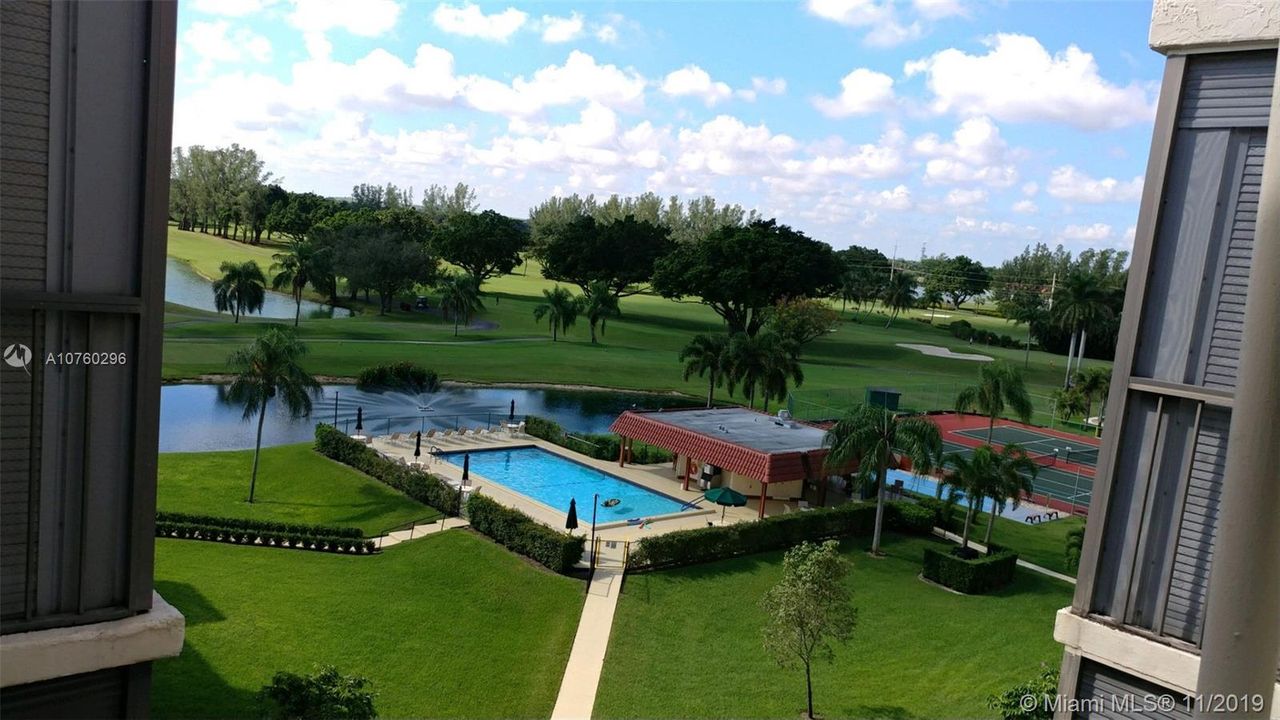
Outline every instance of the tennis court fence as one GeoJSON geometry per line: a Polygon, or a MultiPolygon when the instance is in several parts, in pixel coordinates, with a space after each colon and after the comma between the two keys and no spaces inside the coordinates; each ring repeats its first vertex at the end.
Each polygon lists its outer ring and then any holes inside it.
{"type": "MultiPolygon", "coordinates": [[[[787,408],[795,419],[813,421],[833,420],[841,417],[850,408],[866,401],[868,387],[814,389],[798,388],[788,392],[787,408]]],[[[896,385],[883,386],[899,393],[899,410],[910,412],[923,412],[954,409],[957,395],[971,383],[949,382],[939,383],[896,385]]],[[[1051,394],[1053,388],[1038,386],[1029,387],[1033,408],[1031,424],[1048,427],[1063,427],[1063,422],[1054,415],[1055,404],[1051,394]]]]}

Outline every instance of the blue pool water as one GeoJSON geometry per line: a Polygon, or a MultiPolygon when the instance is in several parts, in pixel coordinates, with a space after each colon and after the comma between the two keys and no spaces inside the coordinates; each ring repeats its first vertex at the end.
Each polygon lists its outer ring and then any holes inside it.
{"type": "MultiPolygon", "coordinates": [[[[932,477],[915,475],[909,472],[889,468],[887,472],[887,487],[891,487],[896,480],[902,480],[905,490],[922,496],[935,497],[937,492],[938,480],[932,477]]],[[[1022,523],[1028,515],[1040,512],[1031,508],[1023,502],[1019,507],[1015,508],[1009,503],[998,513],[1004,517],[1022,523]]],[[[963,494],[957,491],[957,504],[963,507],[969,507],[969,501],[963,494]]],[[[990,513],[996,505],[992,500],[985,500],[981,511],[990,513]]],[[[948,490],[944,489],[944,496],[948,490]]]]}
{"type": "MultiPolygon", "coordinates": [[[[615,522],[679,512],[686,509],[680,501],[536,447],[527,447],[502,450],[486,450],[470,452],[470,471],[566,514],[572,498],[577,501],[577,512],[580,526],[590,526],[593,497],[598,492],[601,505],[597,509],[597,523],[615,522]],[[621,501],[612,507],[603,507],[604,501],[615,498],[621,501]]],[[[464,463],[463,452],[450,452],[439,457],[460,468],[464,463]]]]}

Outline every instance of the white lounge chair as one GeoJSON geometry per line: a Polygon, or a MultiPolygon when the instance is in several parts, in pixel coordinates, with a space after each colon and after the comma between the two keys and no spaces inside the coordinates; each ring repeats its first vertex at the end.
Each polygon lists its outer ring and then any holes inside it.
{"type": "Polygon", "coordinates": [[[424,439],[429,439],[433,438],[437,436],[437,431],[434,429],[429,430],[423,435],[424,439]]]}
{"type": "Polygon", "coordinates": [[[389,437],[389,441],[392,443],[398,443],[402,436],[402,433],[398,432],[394,432],[389,437]]]}

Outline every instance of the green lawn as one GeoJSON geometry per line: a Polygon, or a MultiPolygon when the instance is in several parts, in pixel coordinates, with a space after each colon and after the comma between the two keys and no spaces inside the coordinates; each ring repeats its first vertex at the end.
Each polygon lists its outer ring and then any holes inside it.
{"type": "Polygon", "coordinates": [[[223,261],[242,262],[251,260],[257,262],[265,274],[273,262],[272,254],[281,251],[286,245],[277,239],[256,246],[210,234],[179,230],[171,224],[168,229],[168,243],[167,254],[188,264],[198,273],[208,278],[220,277],[219,267],[223,261]]]}
{"type": "MultiPolygon", "coordinates": [[[[886,536],[887,559],[873,560],[863,552],[868,542],[862,539],[846,544],[846,555],[855,567],[849,578],[860,619],[852,644],[837,649],[835,663],[815,666],[815,711],[827,717],[933,718],[938,717],[991,717],[984,698],[1036,674],[1041,662],[1059,663],[1062,648],[1051,638],[1055,612],[1071,602],[1071,586],[1021,569],[1012,585],[994,596],[960,596],[918,580],[925,539],[886,536]]],[[[805,701],[803,671],[779,669],[762,651],[760,633],[764,620],[757,601],[780,576],[781,553],[770,553],[689,568],[629,576],[621,596],[594,714],[602,718],[799,717],[805,701]]]]}
{"type": "Polygon", "coordinates": [[[372,558],[165,539],[157,541],[156,590],[186,616],[186,641],[180,657],[155,662],[151,711],[156,718],[260,717],[254,695],[276,671],[311,672],[318,664],[333,664],[344,672],[371,679],[381,717],[545,718],[550,714],[576,629],[582,603],[583,583],[546,572],[469,531],[455,530],[398,545],[372,558]]]}
{"type": "Polygon", "coordinates": [[[192,453],[163,453],[159,455],[157,507],[162,511],[208,514],[230,517],[356,527],[370,536],[404,523],[437,515],[436,511],[352,469],[321,456],[307,444],[299,444],[262,449],[254,504],[246,503],[253,455],[253,450],[192,453]]]}
{"type": "MultiPolygon", "coordinates": [[[[1074,577],[1077,571],[1068,569],[1065,564],[1065,553],[1066,535],[1071,529],[1084,526],[1086,520],[1073,516],[1068,516],[1054,521],[1032,525],[1018,522],[999,516],[992,537],[993,543],[1015,550],[1021,559],[1048,569],[1074,577]]],[[[978,513],[971,534],[971,540],[980,542],[984,539],[989,513],[978,513]]],[[[963,509],[955,508],[956,523],[951,527],[958,534],[963,525],[963,509]]]]}

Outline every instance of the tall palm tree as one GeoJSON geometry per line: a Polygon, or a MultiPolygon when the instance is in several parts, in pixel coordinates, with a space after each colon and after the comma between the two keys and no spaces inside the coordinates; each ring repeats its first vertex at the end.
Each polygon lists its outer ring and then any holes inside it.
{"type": "Polygon", "coordinates": [[[1083,357],[1088,328],[1111,318],[1114,314],[1108,302],[1110,290],[1096,276],[1083,272],[1074,272],[1064,280],[1055,293],[1052,312],[1055,321],[1062,329],[1071,329],[1071,337],[1064,387],[1068,386],[1072,375],[1072,358],[1076,356],[1076,365],[1083,357]],[[1077,337],[1079,341],[1079,348],[1077,353],[1077,337]]]}
{"type": "Polygon", "coordinates": [[[680,351],[679,359],[684,364],[683,379],[687,381],[694,373],[700,377],[708,377],[707,408],[713,405],[715,388],[722,386],[730,369],[730,357],[729,353],[730,339],[728,335],[720,334],[700,334],[693,337],[687,345],[680,351]]]}
{"type": "Polygon", "coordinates": [[[995,465],[995,450],[989,445],[984,444],[974,449],[972,455],[952,454],[947,455],[945,461],[952,469],[944,481],[964,494],[968,501],[961,539],[961,548],[967,551],[974,517],[985,496],[994,489],[995,465]]]}
{"type": "Polygon", "coordinates": [[[484,308],[480,292],[480,283],[471,275],[462,271],[444,274],[437,282],[436,289],[441,293],[441,307],[446,316],[452,319],[454,324],[455,338],[458,334],[460,323],[469,319],[471,314],[484,308]]]}
{"type": "Polygon", "coordinates": [[[318,251],[314,244],[293,238],[285,252],[275,253],[271,256],[275,261],[270,267],[270,271],[275,273],[271,281],[272,288],[278,291],[288,286],[291,295],[295,302],[295,327],[299,325],[301,304],[305,287],[312,282],[317,270],[316,262],[318,251]]]}
{"type": "Polygon", "coordinates": [[[263,425],[269,401],[277,396],[293,418],[302,417],[310,413],[312,406],[311,397],[320,393],[320,384],[300,366],[300,360],[307,350],[293,329],[272,324],[253,343],[232,353],[228,358],[228,364],[237,370],[236,376],[227,389],[226,396],[229,401],[244,408],[243,417],[247,420],[257,413],[258,417],[254,457],[248,500],[251,504],[254,499],[263,425]]]}
{"type": "Polygon", "coordinates": [[[877,487],[877,506],[871,554],[880,555],[880,542],[882,530],[887,470],[894,461],[893,454],[895,450],[911,460],[913,471],[923,474],[931,471],[942,447],[941,433],[933,422],[922,416],[898,415],[882,407],[862,404],[856,406],[827,431],[822,444],[830,449],[824,465],[832,473],[845,472],[852,465],[857,464],[859,478],[864,484],[874,477],[877,487]]]}
{"type": "Polygon", "coordinates": [[[255,261],[237,263],[226,261],[219,266],[223,276],[212,283],[215,305],[218,312],[228,311],[233,314],[234,322],[238,323],[239,317],[243,314],[261,311],[265,301],[265,288],[266,280],[261,269],[255,261]]]}
{"type": "Polygon", "coordinates": [[[1001,451],[993,453],[991,470],[992,478],[986,489],[985,496],[993,501],[993,511],[989,518],[983,543],[989,548],[996,519],[997,509],[1010,502],[1014,508],[1018,507],[1024,494],[1029,496],[1033,490],[1033,482],[1038,473],[1039,466],[1031,459],[1021,447],[1015,444],[1002,446],[1001,451]]]}
{"type": "Polygon", "coordinates": [[[793,344],[789,343],[773,332],[763,335],[764,347],[764,372],[760,380],[761,391],[764,412],[768,412],[770,400],[775,399],[780,402],[786,399],[789,382],[796,387],[801,386],[805,379],[798,352],[793,344]]]}
{"type": "Polygon", "coordinates": [[[567,333],[568,328],[575,324],[580,310],[580,305],[578,299],[572,296],[569,290],[556,285],[552,290],[542,290],[545,301],[534,308],[533,313],[535,320],[539,321],[547,316],[553,337],[553,342],[557,342],[559,333],[567,333]]]}
{"type": "Polygon", "coordinates": [[[587,287],[586,291],[579,299],[581,311],[587,318],[590,328],[591,344],[597,344],[597,324],[599,325],[601,338],[605,333],[607,318],[620,316],[619,300],[606,282],[597,280],[590,283],[587,287]]]}
{"type": "Polygon", "coordinates": [[[729,342],[728,389],[731,395],[739,385],[749,401],[749,407],[753,408],[758,390],[762,396],[766,411],[769,400],[785,398],[789,380],[798,386],[803,382],[804,377],[795,348],[775,332],[763,332],[753,337],[743,333],[734,334],[729,342]]]}
{"type": "Polygon", "coordinates": [[[889,281],[883,292],[882,299],[885,305],[891,309],[891,315],[885,325],[886,329],[902,310],[909,309],[915,304],[916,278],[910,273],[906,271],[897,271],[889,281]]]}
{"type": "Polygon", "coordinates": [[[986,443],[991,444],[995,421],[1008,407],[1022,423],[1030,422],[1033,409],[1029,394],[1023,381],[1021,371],[1003,360],[981,364],[979,368],[979,381],[977,385],[965,388],[957,395],[956,410],[961,413],[975,411],[990,418],[986,443]]]}

